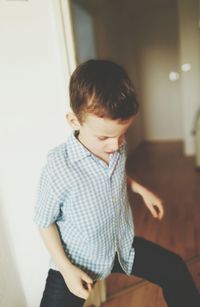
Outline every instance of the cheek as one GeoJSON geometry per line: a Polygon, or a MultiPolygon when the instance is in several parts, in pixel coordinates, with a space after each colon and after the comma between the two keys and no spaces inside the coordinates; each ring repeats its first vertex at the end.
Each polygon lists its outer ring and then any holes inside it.
{"type": "Polygon", "coordinates": [[[100,149],[103,149],[108,147],[109,146],[109,142],[107,141],[101,141],[97,140],[96,143],[96,147],[100,149]]]}
{"type": "Polygon", "coordinates": [[[91,141],[91,143],[93,147],[94,148],[99,149],[105,146],[105,143],[95,138],[94,137],[91,141]]]}

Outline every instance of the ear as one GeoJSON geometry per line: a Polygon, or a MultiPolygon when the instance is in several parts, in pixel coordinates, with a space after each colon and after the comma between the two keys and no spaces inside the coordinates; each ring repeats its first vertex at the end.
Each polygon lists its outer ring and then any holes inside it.
{"type": "Polygon", "coordinates": [[[68,123],[71,127],[71,128],[75,130],[79,130],[81,125],[80,124],[79,120],[78,119],[74,113],[72,112],[70,112],[66,114],[66,119],[68,123]]]}

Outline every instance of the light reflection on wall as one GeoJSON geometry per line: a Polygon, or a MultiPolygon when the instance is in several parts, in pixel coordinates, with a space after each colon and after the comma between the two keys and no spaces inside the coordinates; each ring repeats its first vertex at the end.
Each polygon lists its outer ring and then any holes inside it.
{"type": "Polygon", "coordinates": [[[172,81],[177,81],[179,78],[179,73],[175,72],[170,72],[169,75],[169,80],[172,81]]]}
{"type": "Polygon", "coordinates": [[[191,64],[190,63],[186,63],[182,65],[181,68],[182,71],[186,72],[191,70],[191,64]]]}

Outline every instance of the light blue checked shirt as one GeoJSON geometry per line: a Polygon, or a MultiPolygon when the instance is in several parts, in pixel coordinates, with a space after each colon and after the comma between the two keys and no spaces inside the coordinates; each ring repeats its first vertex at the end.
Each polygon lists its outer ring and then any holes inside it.
{"type": "MultiPolygon", "coordinates": [[[[73,132],[65,143],[60,145],[53,149],[48,153],[47,162],[42,172],[38,189],[37,203],[35,209],[34,220],[37,225],[41,227],[47,227],[54,223],[56,223],[66,255],[72,263],[83,270],[94,280],[106,278],[110,274],[114,264],[114,259],[117,251],[119,261],[123,269],[128,275],[131,274],[135,252],[132,246],[134,235],[134,230],[131,211],[127,194],[127,185],[125,169],[126,154],[124,145],[116,152],[109,156],[109,165],[98,158],[83,146],[76,137],[73,132]]],[[[52,259],[49,267],[57,269],[52,259]]]]}

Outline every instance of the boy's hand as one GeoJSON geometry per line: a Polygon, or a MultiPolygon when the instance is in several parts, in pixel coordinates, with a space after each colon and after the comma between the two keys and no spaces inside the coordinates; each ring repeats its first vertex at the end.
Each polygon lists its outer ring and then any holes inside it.
{"type": "Polygon", "coordinates": [[[127,176],[127,181],[128,183],[131,187],[132,191],[137,193],[141,195],[145,203],[145,204],[150,211],[154,218],[162,219],[164,214],[164,210],[162,202],[163,201],[146,188],[141,185],[131,178],[132,177],[127,176]]]}
{"type": "Polygon", "coordinates": [[[145,204],[150,211],[154,218],[158,218],[160,220],[162,219],[164,214],[164,210],[162,202],[163,201],[154,194],[145,188],[143,188],[140,193],[141,197],[142,196],[145,203],[145,204]]]}
{"type": "Polygon", "coordinates": [[[75,295],[86,300],[88,298],[89,294],[89,293],[92,289],[93,285],[93,280],[83,271],[77,267],[71,264],[70,266],[66,268],[67,269],[61,272],[61,273],[69,290],[75,295]]]}

